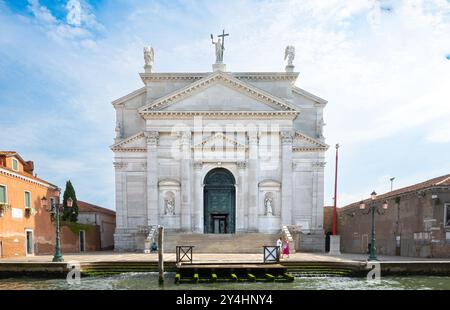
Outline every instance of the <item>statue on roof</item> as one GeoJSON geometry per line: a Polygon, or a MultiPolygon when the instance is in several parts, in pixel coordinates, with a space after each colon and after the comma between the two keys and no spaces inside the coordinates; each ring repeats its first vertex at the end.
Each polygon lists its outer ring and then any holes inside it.
{"type": "Polygon", "coordinates": [[[285,55],[284,60],[288,59],[288,63],[287,66],[293,66],[293,61],[295,57],[295,46],[289,45],[287,45],[285,51],[285,55]]]}
{"type": "Polygon", "coordinates": [[[144,68],[146,72],[151,72],[154,60],[154,51],[152,47],[150,46],[146,46],[148,47],[144,47],[144,59],[145,63],[144,68]]]}

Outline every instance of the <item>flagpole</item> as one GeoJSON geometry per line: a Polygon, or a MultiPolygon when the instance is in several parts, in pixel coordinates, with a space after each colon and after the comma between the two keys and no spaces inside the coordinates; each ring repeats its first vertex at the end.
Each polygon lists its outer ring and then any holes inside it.
{"type": "Polygon", "coordinates": [[[335,176],[334,193],[334,197],[333,216],[333,222],[332,233],[333,235],[337,235],[337,190],[337,185],[338,165],[338,154],[339,144],[336,144],[336,155],[335,172],[335,176]]]}

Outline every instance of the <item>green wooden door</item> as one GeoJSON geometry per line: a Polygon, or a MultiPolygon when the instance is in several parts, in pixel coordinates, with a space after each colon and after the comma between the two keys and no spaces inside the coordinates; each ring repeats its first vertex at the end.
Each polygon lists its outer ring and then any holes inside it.
{"type": "Polygon", "coordinates": [[[235,183],[233,175],[227,170],[223,168],[218,168],[209,172],[205,178],[204,197],[204,233],[235,233],[235,183]]]}

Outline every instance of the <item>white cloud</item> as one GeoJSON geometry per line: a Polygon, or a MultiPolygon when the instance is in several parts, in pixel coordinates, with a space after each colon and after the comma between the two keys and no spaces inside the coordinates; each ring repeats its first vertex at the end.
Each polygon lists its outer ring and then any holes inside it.
{"type": "Polygon", "coordinates": [[[49,23],[53,24],[57,22],[56,18],[55,18],[49,10],[44,6],[40,5],[39,0],[28,0],[28,7],[37,19],[46,23],[49,23]]]}
{"type": "Polygon", "coordinates": [[[77,0],[69,0],[66,5],[66,8],[68,12],[67,15],[67,23],[71,25],[77,26],[81,26],[82,16],[81,3],[77,0]]]}
{"type": "MultiPolygon", "coordinates": [[[[11,52],[32,71],[41,70],[44,79],[56,83],[48,87],[68,91],[60,97],[86,128],[79,128],[84,140],[97,139],[97,147],[91,141],[79,143],[97,150],[107,150],[114,133],[114,111],[108,102],[143,85],[137,74],[143,67],[142,47],[151,42],[155,50],[155,71],[195,71],[210,70],[214,57],[209,38],[211,32],[216,34],[224,28],[231,36],[227,38],[225,57],[228,71],[284,71],[283,55],[286,44],[295,44],[297,54],[294,62],[300,74],[297,85],[330,101],[325,111],[327,125],[325,133],[329,144],[340,142],[349,150],[365,147],[376,140],[390,139],[416,129],[422,136],[416,137],[432,143],[449,143],[450,108],[448,104],[450,79],[449,70],[450,62],[444,58],[450,51],[449,1],[417,1],[394,2],[390,12],[381,11],[379,3],[374,1],[261,1],[256,5],[251,1],[224,1],[188,2],[189,6],[178,8],[163,2],[153,3],[131,2],[125,11],[111,13],[105,28],[100,24],[88,2],[77,0],[67,0],[67,16],[62,20],[57,20],[48,9],[36,0],[29,0],[29,7],[41,27],[31,28],[19,21],[7,36],[24,39],[20,47],[11,52]],[[101,38],[94,35],[98,31],[102,31],[101,38]],[[90,139],[88,131],[95,133],[90,139]]],[[[343,189],[342,200],[359,199],[373,189],[357,187],[343,189]]],[[[106,171],[112,171],[111,157],[101,166],[106,171]]],[[[331,180],[333,167],[329,164],[327,168],[327,180],[331,180]]],[[[385,170],[378,175],[388,175],[385,170]]],[[[40,122],[37,118],[28,122],[40,122]]],[[[80,161],[88,161],[80,155],[80,161]]],[[[24,129],[23,137],[29,133],[24,129]]]]}

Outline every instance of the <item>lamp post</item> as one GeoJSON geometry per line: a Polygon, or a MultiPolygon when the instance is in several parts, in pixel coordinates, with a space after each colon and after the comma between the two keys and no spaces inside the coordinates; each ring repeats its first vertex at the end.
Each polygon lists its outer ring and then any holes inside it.
{"type": "Polygon", "coordinates": [[[388,205],[387,200],[383,202],[381,210],[380,210],[375,201],[377,197],[377,194],[374,190],[371,194],[371,198],[367,205],[361,200],[360,206],[360,210],[365,210],[367,206],[367,211],[362,213],[365,215],[371,213],[371,241],[368,261],[377,261],[378,259],[376,253],[376,244],[375,233],[376,235],[375,226],[375,212],[381,215],[385,214],[386,210],[388,209],[388,205]]]}
{"type": "MultiPolygon", "coordinates": [[[[63,205],[59,203],[60,189],[58,188],[52,192],[55,199],[51,201],[51,206],[49,211],[55,214],[56,220],[56,233],[55,248],[55,252],[54,256],[52,260],[54,262],[63,262],[64,259],[61,253],[60,236],[60,209],[63,205]]],[[[46,197],[41,198],[41,205],[46,208],[48,204],[46,197]]],[[[73,201],[70,197],[67,200],[67,207],[70,208],[72,207],[73,201]]]]}

